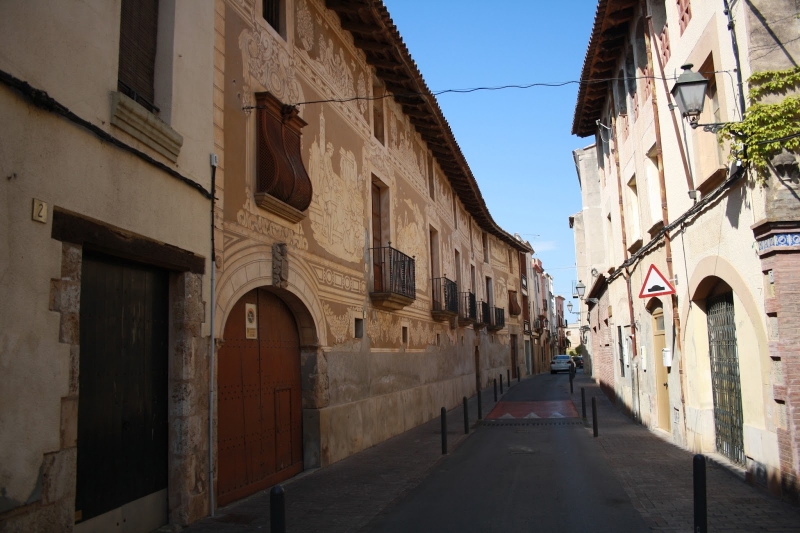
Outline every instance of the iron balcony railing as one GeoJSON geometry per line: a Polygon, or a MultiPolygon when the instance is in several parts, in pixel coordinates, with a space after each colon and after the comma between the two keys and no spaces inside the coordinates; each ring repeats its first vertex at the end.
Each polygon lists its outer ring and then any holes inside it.
{"type": "Polygon", "coordinates": [[[394,248],[389,246],[371,249],[374,272],[374,293],[393,293],[416,300],[415,273],[415,260],[394,248]]]}
{"type": "Polygon", "coordinates": [[[533,324],[533,328],[537,331],[541,331],[543,326],[542,321],[543,320],[536,318],[538,319],[534,319],[533,324]]]}
{"type": "Polygon", "coordinates": [[[458,297],[457,286],[455,282],[444,277],[432,279],[433,301],[433,311],[442,312],[450,312],[454,315],[458,313],[459,308],[458,303],[458,297]]]}
{"type": "Polygon", "coordinates": [[[523,329],[524,333],[531,333],[531,324],[529,320],[524,320],[523,323],[523,329]]]}
{"type": "Polygon", "coordinates": [[[493,307],[492,306],[490,316],[491,322],[489,322],[490,327],[497,329],[502,329],[505,325],[505,311],[503,308],[493,307]]]}
{"type": "Polygon", "coordinates": [[[477,303],[475,294],[469,292],[463,292],[459,294],[459,318],[463,320],[477,321],[477,303]]]}
{"type": "Polygon", "coordinates": [[[478,323],[483,324],[491,324],[490,311],[490,307],[488,302],[480,301],[478,307],[478,323]]]}

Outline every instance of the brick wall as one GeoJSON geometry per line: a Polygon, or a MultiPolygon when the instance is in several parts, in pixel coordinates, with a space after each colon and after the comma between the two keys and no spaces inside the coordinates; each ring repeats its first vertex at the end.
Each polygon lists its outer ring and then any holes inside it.
{"type": "Polygon", "coordinates": [[[608,307],[609,295],[607,289],[599,296],[599,303],[593,308],[589,314],[590,327],[592,328],[592,345],[593,351],[592,355],[593,373],[594,378],[612,402],[615,402],[616,396],[614,387],[615,377],[614,363],[615,364],[613,337],[608,319],[608,307]]]}
{"type": "Polygon", "coordinates": [[[771,373],[774,399],[777,409],[776,421],[781,469],[781,492],[784,497],[794,501],[798,500],[800,472],[800,391],[800,298],[800,250],[769,251],[762,256],[762,268],[765,274],[766,295],[765,306],[769,328],[769,350],[773,368],[771,373]],[[774,282],[768,281],[771,270],[774,282]]]}

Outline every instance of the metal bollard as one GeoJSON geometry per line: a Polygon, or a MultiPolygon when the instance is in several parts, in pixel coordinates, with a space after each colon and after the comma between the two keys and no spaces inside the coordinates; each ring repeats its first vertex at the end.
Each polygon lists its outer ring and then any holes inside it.
{"type": "Polygon", "coordinates": [[[571,373],[570,376],[569,381],[570,387],[570,391],[571,395],[574,391],[573,388],[573,377],[571,373]]]}
{"type": "Polygon", "coordinates": [[[507,383],[510,389],[511,384],[510,373],[510,369],[507,369],[507,383]]]}
{"type": "Polygon", "coordinates": [[[466,396],[464,396],[463,399],[464,424],[464,433],[467,434],[469,433],[469,424],[468,405],[468,401],[466,396]]]}
{"type": "Polygon", "coordinates": [[[521,380],[520,368],[518,365],[517,367],[517,372],[518,384],[521,380]]]}
{"type": "Polygon", "coordinates": [[[499,374],[500,382],[500,393],[502,396],[503,392],[503,379],[502,374],[499,374]]]}
{"type": "Polygon", "coordinates": [[[598,424],[597,413],[596,398],[592,396],[592,405],[593,427],[593,436],[598,438],[598,424]]]}
{"type": "Polygon", "coordinates": [[[441,407],[441,425],[442,447],[442,455],[447,455],[447,430],[446,411],[445,407],[441,407]]]}
{"type": "Polygon", "coordinates": [[[285,493],[283,487],[280,485],[275,485],[270,492],[270,529],[271,533],[286,533],[285,505],[285,493]]]}
{"type": "Polygon", "coordinates": [[[497,380],[496,378],[493,380],[494,384],[494,401],[497,402],[498,398],[497,384],[497,380]]]}
{"type": "Polygon", "coordinates": [[[482,420],[482,394],[480,388],[477,392],[478,415],[478,420],[482,420]]]}
{"type": "Polygon", "coordinates": [[[582,386],[581,388],[581,392],[582,410],[582,419],[585,421],[587,417],[586,414],[586,407],[585,390],[582,386]]]}
{"type": "Polygon", "coordinates": [[[694,503],[694,533],[707,533],[708,529],[707,522],[707,503],[706,480],[706,459],[704,455],[700,454],[696,454],[693,459],[693,481],[694,503]]]}

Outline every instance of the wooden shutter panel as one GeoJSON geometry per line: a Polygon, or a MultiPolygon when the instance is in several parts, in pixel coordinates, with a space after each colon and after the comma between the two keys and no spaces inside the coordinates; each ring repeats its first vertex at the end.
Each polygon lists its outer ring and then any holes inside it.
{"type": "Polygon", "coordinates": [[[155,65],[158,17],[158,0],[122,0],[120,31],[119,64],[118,78],[120,83],[120,91],[153,110],[154,92],[154,71],[155,65]]]}

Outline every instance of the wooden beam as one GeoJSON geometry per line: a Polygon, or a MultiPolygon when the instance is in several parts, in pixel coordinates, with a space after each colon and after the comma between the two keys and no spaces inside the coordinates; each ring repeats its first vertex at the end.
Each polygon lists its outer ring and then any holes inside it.
{"type": "Polygon", "coordinates": [[[365,10],[369,7],[358,0],[326,0],[325,4],[327,8],[338,12],[355,13],[365,10]]]}
{"type": "Polygon", "coordinates": [[[377,68],[386,69],[396,70],[404,68],[404,65],[400,62],[393,59],[372,58],[368,57],[368,62],[373,66],[377,68]]]}
{"type": "Polygon", "coordinates": [[[400,72],[388,71],[389,70],[377,69],[376,76],[384,80],[402,84],[412,80],[407,76],[400,72]]]}
{"type": "Polygon", "coordinates": [[[123,229],[91,218],[56,207],[53,212],[51,237],[56,240],[82,245],[85,250],[92,250],[177,271],[188,271],[198,274],[205,274],[205,258],[194,253],[123,229]]]}
{"type": "Polygon", "coordinates": [[[373,40],[362,39],[354,36],[354,44],[358,47],[366,51],[386,51],[392,48],[392,44],[377,41],[373,40]]]}
{"type": "Polygon", "coordinates": [[[381,33],[382,31],[378,25],[366,23],[360,21],[341,18],[341,24],[342,28],[348,31],[361,33],[364,34],[375,35],[381,33]]]}

